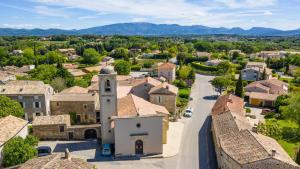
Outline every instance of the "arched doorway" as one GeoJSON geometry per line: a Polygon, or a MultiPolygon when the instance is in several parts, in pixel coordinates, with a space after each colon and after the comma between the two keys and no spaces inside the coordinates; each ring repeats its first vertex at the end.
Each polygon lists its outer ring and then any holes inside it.
{"type": "Polygon", "coordinates": [[[135,143],[135,154],[139,155],[143,154],[143,141],[141,140],[137,140],[135,143]]]}
{"type": "Polygon", "coordinates": [[[97,139],[97,133],[95,129],[89,129],[85,130],[85,139],[97,139]]]}

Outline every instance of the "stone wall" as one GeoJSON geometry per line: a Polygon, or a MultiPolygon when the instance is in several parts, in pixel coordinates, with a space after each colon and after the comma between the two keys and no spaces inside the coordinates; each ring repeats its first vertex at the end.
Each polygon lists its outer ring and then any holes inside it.
{"type": "Polygon", "coordinates": [[[150,102],[154,104],[159,105],[166,107],[166,108],[170,113],[174,113],[176,110],[176,95],[171,95],[155,94],[151,94],[150,97],[150,102]],[[158,97],[161,97],[160,102],[159,101],[158,97]]]}

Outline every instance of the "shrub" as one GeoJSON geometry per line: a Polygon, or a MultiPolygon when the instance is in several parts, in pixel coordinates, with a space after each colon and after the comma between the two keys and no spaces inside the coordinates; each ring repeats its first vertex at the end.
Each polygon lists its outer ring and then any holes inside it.
{"type": "Polygon", "coordinates": [[[154,64],[155,63],[148,61],[150,62],[144,62],[143,65],[144,68],[151,68],[154,64]]]}
{"type": "Polygon", "coordinates": [[[268,112],[265,116],[265,117],[263,118],[268,119],[274,118],[275,113],[273,112],[268,112]]]}
{"type": "Polygon", "coordinates": [[[192,68],[193,66],[196,70],[197,69],[204,71],[217,71],[218,70],[217,67],[213,66],[207,66],[201,63],[193,62],[191,64],[192,68]]]}
{"type": "Polygon", "coordinates": [[[177,80],[177,79],[173,81],[173,84],[179,88],[186,88],[187,87],[187,83],[186,82],[182,80],[177,80]]]}
{"type": "Polygon", "coordinates": [[[183,98],[188,99],[190,94],[190,89],[188,88],[186,89],[180,89],[179,92],[179,97],[183,98]]]}
{"type": "Polygon", "coordinates": [[[140,71],[142,67],[139,65],[135,65],[131,66],[131,71],[140,71]]]}
{"type": "Polygon", "coordinates": [[[246,108],[246,113],[251,113],[251,109],[250,108],[246,108]]]}

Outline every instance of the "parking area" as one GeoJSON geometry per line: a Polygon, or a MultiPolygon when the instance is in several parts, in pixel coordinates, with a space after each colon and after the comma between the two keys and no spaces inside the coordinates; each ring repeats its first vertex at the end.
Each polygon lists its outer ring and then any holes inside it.
{"type": "Polygon", "coordinates": [[[39,142],[39,146],[50,146],[54,154],[55,153],[64,152],[66,148],[68,148],[72,156],[75,156],[80,158],[85,159],[89,162],[97,161],[98,160],[102,159],[101,157],[101,153],[99,144],[98,144],[97,140],[87,140],[83,141],[41,141],[39,142]]]}

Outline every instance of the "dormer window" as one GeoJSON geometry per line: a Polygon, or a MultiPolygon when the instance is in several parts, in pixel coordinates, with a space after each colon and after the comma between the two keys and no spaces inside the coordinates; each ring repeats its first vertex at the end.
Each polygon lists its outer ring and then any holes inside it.
{"type": "Polygon", "coordinates": [[[106,92],[110,92],[111,90],[111,85],[109,80],[106,80],[105,85],[105,90],[106,92]]]}

